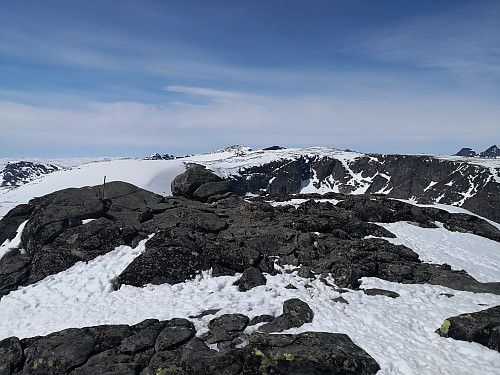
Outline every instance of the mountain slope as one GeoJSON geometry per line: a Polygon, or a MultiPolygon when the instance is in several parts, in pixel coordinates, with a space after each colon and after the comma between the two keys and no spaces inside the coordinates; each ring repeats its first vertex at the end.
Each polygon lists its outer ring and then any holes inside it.
{"type": "MultiPolygon", "coordinates": [[[[299,341],[298,334],[309,332],[345,333],[381,365],[377,375],[416,374],[495,374],[500,366],[500,353],[478,344],[442,338],[435,332],[448,317],[478,311],[500,304],[499,294],[459,291],[461,283],[470,284],[470,275],[500,294],[498,227],[472,215],[454,214],[368,194],[344,195],[339,193],[246,197],[248,202],[223,194],[206,203],[180,197],[163,197],[120,182],[107,184],[103,201],[103,186],[58,192],[16,209],[16,222],[11,222],[2,265],[13,267],[15,258],[49,272],[32,278],[31,283],[11,291],[0,300],[0,337],[19,336],[26,352],[25,373],[49,371],[48,363],[57,364],[48,347],[67,337],[83,337],[83,346],[90,348],[73,373],[91,373],[99,368],[113,370],[139,361],[144,374],[179,370],[193,344],[204,352],[199,366],[232,353],[245,353],[260,366],[286,366],[290,356],[268,357],[276,349],[254,345],[261,339],[251,338],[263,323],[249,326],[229,337],[243,340],[238,342],[222,341],[207,348],[203,342],[220,322],[243,314],[251,320],[272,319],[285,315],[285,302],[297,298],[313,311],[312,321],[284,331],[299,341]],[[169,355],[154,344],[144,345],[140,327],[129,327],[152,317],[163,322],[141,322],[143,328],[150,324],[181,324],[177,318],[188,319],[194,327],[189,343],[180,342],[169,355]],[[244,292],[235,283],[243,277],[241,271],[250,265],[260,269],[267,281],[244,292]],[[133,344],[147,349],[132,355],[122,349],[133,344]],[[272,271],[269,258],[257,254],[279,256],[272,271]],[[57,333],[60,329],[98,326],[81,330],[57,333]],[[207,265],[213,270],[190,273],[207,265]],[[135,341],[127,340],[131,333],[137,334],[135,341]],[[66,261],[66,270],[56,269],[66,261]],[[360,281],[359,289],[351,282],[360,281]]],[[[286,166],[308,151],[302,150],[273,150],[262,152],[237,149],[196,156],[179,161],[126,161],[95,164],[55,173],[10,191],[5,197],[17,202],[61,186],[101,182],[104,173],[111,180],[123,178],[165,193],[176,175],[185,169],[184,161],[205,163],[222,175],[241,177],[239,170],[275,163],[286,166]]],[[[353,161],[367,155],[329,150],[351,170],[353,161]]],[[[370,178],[354,173],[345,185],[362,192],[370,178]]],[[[299,191],[321,191],[322,184],[301,177],[299,191]]],[[[463,211],[453,206],[449,211],[463,211]]]]}
{"type": "Polygon", "coordinates": [[[201,162],[223,177],[228,177],[233,183],[238,194],[259,193],[262,189],[272,193],[291,194],[302,192],[337,192],[349,194],[383,194],[389,197],[415,200],[420,202],[437,203],[460,206],[487,218],[500,222],[500,160],[482,160],[466,158],[423,155],[394,155],[366,154],[342,151],[328,148],[310,148],[306,149],[290,149],[270,151],[249,151],[243,156],[234,156],[221,160],[201,162]]]}
{"type": "Polygon", "coordinates": [[[258,193],[262,190],[272,193],[287,194],[314,192],[324,193],[329,191],[351,194],[369,193],[386,195],[394,198],[415,200],[424,203],[438,203],[458,206],[500,223],[500,159],[484,159],[453,156],[364,154],[322,147],[314,147],[303,149],[289,149],[253,150],[243,146],[234,146],[215,152],[171,160],[120,160],[87,164],[54,173],[12,191],[0,191],[0,217],[16,204],[25,203],[34,196],[46,194],[69,186],[76,187],[101,183],[104,177],[109,181],[126,181],[160,194],[170,194],[169,182],[190,163],[203,164],[222,177],[230,180],[238,194],[258,193]]]}

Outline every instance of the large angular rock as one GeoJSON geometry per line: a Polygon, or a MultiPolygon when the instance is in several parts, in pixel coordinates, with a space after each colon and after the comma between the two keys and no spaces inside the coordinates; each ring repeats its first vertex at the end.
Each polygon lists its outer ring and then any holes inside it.
{"type": "Polygon", "coordinates": [[[257,286],[265,285],[267,281],[265,277],[259,269],[255,267],[250,267],[245,270],[242,275],[240,279],[235,282],[235,285],[238,285],[238,291],[244,292],[249,290],[257,286]]]}
{"type": "MultiPolygon", "coordinates": [[[[190,199],[193,199],[195,191],[201,187],[201,186],[210,182],[214,182],[218,183],[224,181],[212,172],[206,169],[206,167],[196,164],[190,164],[185,172],[175,177],[171,184],[172,195],[177,196],[183,196],[190,199]]],[[[204,193],[199,195],[204,196],[204,193]]]]}
{"type": "Polygon", "coordinates": [[[246,348],[245,367],[246,374],[281,374],[286,375],[297,374],[375,374],[380,368],[374,359],[362,349],[355,345],[347,335],[318,332],[306,332],[298,335],[274,334],[266,334],[258,333],[251,336],[250,343],[246,348]]]}
{"type": "Polygon", "coordinates": [[[172,350],[188,342],[195,335],[196,331],[193,324],[189,321],[185,319],[176,318],[169,321],[167,323],[163,329],[159,334],[156,340],[154,348],[157,352],[159,351],[172,350]]]}
{"type": "Polygon", "coordinates": [[[265,324],[259,328],[260,331],[269,333],[270,332],[280,332],[295,327],[299,327],[306,323],[312,322],[313,316],[313,312],[308,304],[298,299],[294,298],[295,299],[290,299],[284,302],[283,307],[283,314],[277,317],[276,319],[269,323],[265,324]]]}
{"type": "Polygon", "coordinates": [[[436,332],[443,337],[449,337],[454,339],[472,342],[476,342],[500,353],[500,306],[496,306],[479,312],[462,314],[457,316],[446,319],[441,326],[436,332]]]}
{"type": "Polygon", "coordinates": [[[249,322],[249,318],[242,314],[224,314],[217,318],[211,320],[208,326],[209,330],[206,336],[206,341],[210,344],[218,343],[218,342],[231,340],[235,337],[246,328],[249,322]]]}
{"type": "Polygon", "coordinates": [[[25,350],[26,357],[22,374],[67,374],[71,369],[84,364],[93,353],[95,353],[98,342],[86,329],[68,329],[63,331],[57,332],[41,338],[30,344],[25,350]]]}
{"type": "Polygon", "coordinates": [[[225,194],[232,193],[233,191],[230,181],[219,181],[217,182],[208,182],[203,184],[198,188],[197,188],[193,194],[193,198],[199,201],[203,202],[207,202],[212,197],[220,196],[221,198],[226,197],[225,194]]]}
{"type": "Polygon", "coordinates": [[[119,352],[125,354],[135,354],[146,350],[153,347],[160,333],[165,327],[167,323],[159,321],[155,319],[150,319],[142,322],[132,327],[132,328],[136,333],[122,340],[118,348],[119,352]]]}

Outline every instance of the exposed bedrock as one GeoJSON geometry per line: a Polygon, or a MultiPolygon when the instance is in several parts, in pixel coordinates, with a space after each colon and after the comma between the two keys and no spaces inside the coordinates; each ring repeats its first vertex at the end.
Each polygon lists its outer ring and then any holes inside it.
{"type": "MultiPolygon", "coordinates": [[[[256,332],[248,336],[243,332],[249,323],[249,318],[241,314],[226,314],[210,320],[208,333],[201,337],[197,337],[193,322],[182,318],[161,321],[149,319],[132,326],[124,325],[106,325],[59,331],[46,336],[21,339],[13,337],[0,341],[0,375],[33,374],[63,374],[82,375],[109,374],[152,375],[172,373],[179,374],[229,375],[272,374],[375,374],[380,368],[374,359],[364,350],[353,343],[347,335],[321,332],[306,332],[299,334],[271,334],[256,332]],[[211,349],[207,344],[217,344],[218,350],[211,349]]],[[[297,308],[305,310],[309,308],[304,302],[291,300],[288,307],[284,306],[284,316],[297,308]]]]}
{"type": "MultiPolygon", "coordinates": [[[[116,281],[116,287],[127,284],[139,287],[147,284],[178,283],[194,277],[199,272],[211,269],[214,276],[245,273],[239,288],[243,291],[266,282],[259,274],[275,274],[275,262],[281,265],[287,264],[309,270],[302,277],[325,277],[331,273],[339,287],[358,288],[361,276],[376,277],[395,282],[439,284],[460,290],[500,293],[499,283],[480,283],[463,271],[452,270],[450,266],[422,263],[414,251],[404,246],[394,245],[383,239],[366,237],[394,237],[392,233],[372,222],[388,222],[405,221],[432,229],[438,221],[450,230],[477,234],[496,241],[500,241],[500,231],[482,219],[464,214],[453,214],[433,208],[421,208],[399,201],[375,195],[328,195],[342,201],[336,205],[309,200],[298,207],[288,206],[272,207],[266,199],[287,200],[289,196],[257,197],[248,202],[237,198],[234,194],[210,196],[212,204],[181,196],[163,197],[123,182],[106,183],[104,198],[102,186],[66,189],[35,199],[10,211],[0,222],[1,233],[8,239],[13,239],[20,223],[27,221],[22,237],[22,249],[11,249],[0,261],[0,295],[4,295],[20,286],[27,285],[68,268],[79,261],[89,261],[124,244],[133,246],[154,232],[153,237],[146,242],[145,249],[121,274],[116,281]]],[[[213,176],[203,169],[202,175],[213,176]]],[[[304,195],[310,199],[318,196],[304,195]]],[[[212,183],[212,176],[205,179],[212,183]]]]}
{"type": "Polygon", "coordinates": [[[435,332],[442,336],[464,341],[476,342],[489,348],[500,352],[500,306],[496,306],[478,312],[462,314],[445,320],[440,328],[435,332]]]}
{"type": "Polygon", "coordinates": [[[275,161],[257,166],[239,169],[238,174],[230,177],[237,194],[258,193],[263,190],[272,194],[297,194],[306,185],[312,185],[317,188],[323,186],[343,194],[357,193],[384,194],[388,197],[406,199],[413,198],[423,203],[430,203],[438,201],[443,204],[457,204],[477,214],[500,223],[500,183],[498,183],[499,171],[494,169],[459,161],[446,160],[424,155],[389,155],[374,154],[354,157],[345,161],[331,157],[313,155],[275,161]]]}

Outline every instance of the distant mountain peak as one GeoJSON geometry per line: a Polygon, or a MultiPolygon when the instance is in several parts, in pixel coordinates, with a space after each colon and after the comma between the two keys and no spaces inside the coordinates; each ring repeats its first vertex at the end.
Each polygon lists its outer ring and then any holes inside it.
{"type": "Polygon", "coordinates": [[[252,149],[251,148],[244,145],[233,145],[216,151],[213,153],[218,153],[229,152],[237,154],[235,155],[245,154],[248,152],[252,151],[252,149]]]}
{"type": "Polygon", "coordinates": [[[145,158],[145,160],[168,160],[174,158],[172,155],[167,154],[161,155],[159,153],[155,153],[150,156],[145,158]]]}
{"type": "Polygon", "coordinates": [[[454,155],[458,156],[471,157],[492,158],[500,158],[500,149],[497,145],[493,145],[486,150],[478,154],[471,148],[462,148],[459,152],[454,155]]]}
{"type": "Polygon", "coordinates": [[[499,158],[500,156],[500,149],[497,145],[493,145],[484,151],[479,154],[480,157],[493,158],[499,158]]]}
{"type": "Polygon", "coordinates": [[[459,152],[455,154],[456,156],[473,157],[477,155],[477,153],[471,148],[463,147],[459,152]]]}

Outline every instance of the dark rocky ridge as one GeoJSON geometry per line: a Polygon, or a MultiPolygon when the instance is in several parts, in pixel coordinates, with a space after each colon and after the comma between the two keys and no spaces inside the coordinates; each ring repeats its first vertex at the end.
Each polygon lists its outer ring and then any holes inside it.
{"type": "Polygon", "coordinates": [[[249,325],[249,318],[241,314],[227,314],[214,319],[209,324],[209,331],[203,338],[195,337],[196,331],[192,322],[181,318],[164,321],[149,319],[132,326],[124,325],[107,325],[65,330],[40,337],[21,339],[13,337],[0,341],[0,375],[34,374],[52,374],[93,375],[97,374],[154,375],[171,373],[189,375],[198,375],[307,374],[356,374],[365,375],[374,374],[381,368],[371,356],[353,343],[347,335],[321,332],[307,332],[295,335],[283,334],[254,333],[250,336],[242,332],[249,325]],[[218,351],[209,348],[207,344],[217,344],[218,351]]]}
{"type": "Polygon", "coordinates": [[[365,187],[366,194],[383,194],[391,198],[408,199],[412,197],[422,203],[460,204],[463,208],[500,223],[500,185],[492,175],[492,171],[488,168],[464,162],[441,159],[430,156],[402,155],[361,154],[356,158],[345,163],[333,157],[314,155],[289,158],[239,170],[239,175],[230,176],[234,189],[239,196],[248,193],[258,194],[262,191],[274,194],[295,194],[300,192],[305,183],[314,183],[317,188],[321,184],[345,194],[351,194],[359,188],[365,187]],[[353,174],[359,176],[364,182],[354,179],[353,174]]]}
{"type": "Polygon", "coordinates": [[[17,162],[10,162],[1,170],[0,175],[2,178],[0,186],[5,187],[10,187],[19,186],[39,177],[46,174],[56,171],[60,169],[58,166],[51,164],[36,163],[27,161],[19,161],[17,162]]]}

